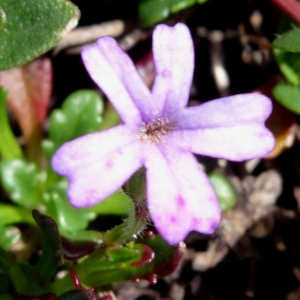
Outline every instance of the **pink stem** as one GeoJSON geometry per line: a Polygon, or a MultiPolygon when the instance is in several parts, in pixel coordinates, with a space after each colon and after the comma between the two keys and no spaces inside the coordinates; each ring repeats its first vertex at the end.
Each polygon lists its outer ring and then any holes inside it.
{"type": "Polygon", "coordinates": [[[271,0],[272,2],[284,12],[296,22],[299,24],[300,24],[300,2],[299,2],[296,0],[271,0]]]}
{"type": "Polygon", "coordinates": [[[79,280],[78,276],[76,272],[72,267],[70,270],[70,272],[75,288],[78,289],[82,289],[82,286],[79,280]]]}

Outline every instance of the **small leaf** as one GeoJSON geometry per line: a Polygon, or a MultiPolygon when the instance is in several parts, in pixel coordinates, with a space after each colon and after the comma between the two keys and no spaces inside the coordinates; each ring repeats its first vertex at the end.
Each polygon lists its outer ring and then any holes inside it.
{"type": "Polygon", "coordinates": [[[18,241],[20,240],[21,234],[20,230],[17,227],[13,226],[6,226],[8,227],[4,227],[0,228],[0,247],[1,247],[6,250],[8,249],[18,241]]]}
{"type": "Polygon", "coordinates": [[[23,223],[34,224],[34,221],[30,212],[26,209],[6,204],[0,204],[0,228],[6,225],[18,223],[23,223]]]}
{"type": "Polygon", "coordinates": [[[273,47],[277,48],[284,51],[293,52],[300,52],[300,28],[295,28],[297,29],[293,29],[285,33],[278,36],[273,42],[273,47]]]}
{"type": "Polygon", "coordinates": [[[215,191],[222,210],[222,212],[224,212],[232,208],[236,205],[236,201],[237,201],[235,192],[232,186],[226,178],[222,175],[215,172],[213,172],[209,174],[209,178],[212,185],[215,191]]]}
{"type": "Polygon", "coordinates": [[[43,196],[44,202],[47,207],[47,214],[53,218],[57,223],[62,233],[67,232],[73,232],[85,229],[90,221],[94,219],[96,215],[91,208],[77,209],[71,206],[68,201],[67,196],[67,188],[68,184],[66,180],[61,180],[47,191],[43,196]]]}
{"type": "Polygon", "coordinates": [[[0,36],[0,69],[4,70],[21,65],[30,61],[44,53],[55,45],[66,33],[77,25],[77,21],[79,17],[79,12],[76,6],[69,1],[61,0],[20,0],[16,1],[6,0],[1,0],[1,6],[6,15],[6,25],[0,36]]]}
{"type": "Polygon", "coordinates": [[[278,49],[274,49],[273,52],[279,67],[281,71],[286,78],[289,82],[296,85],[300,85],[300,53],[297,53],[285,52],[278,49]]]}
{"type": "Polygon", "coordinates": [[[10,127],[7,116],[6,103],[6,93],[4,89],[0,87],[0,155],[2,155],[4,159],[22,158],[23,155],[20,147],[10,127]]]}
{"type": "Polygon", "coordinates": [[[285,107],[294,112],[298,114],[300,114],[300,87],[291,85],[291,84],[280,83],[275,86],[273,90],[273,94],[277,101],[278,101],[285,107]]]}
{"type": "Polygon", "coordinates": [[[32,210],[33,217],[38,225],[42,231],[43,241],[44,242],[42,254],[37,262],[34,267],[36,271],[40,274],[42,278],[46,280],[50,280],[55,273],[58,267],[62,264],[63,260],[63,254],[62,245],[57,226],[53,219],[47,216],[43,215],[36,210],[32,210]]]}
{"type": "Polygon", "coordinates": [[[80,90],[73,93],[66,98],[61,109],[57,109],[52,112],[50,119],[49,140],[44,141],[43,146],[47,156],[50,159],[59,146],[68,141],[78,137],[98,130],[101,119],[101,115],[103,111],[103,102],[98,93],[90,90],[80,90]]]}
{"type": "Polygon", "coordinates": [[[71,241],[63,237],[61,237],[64,258],[70,260],[78,260],[78,259],[87,255],[93,252],[94,252],[98,245],[98,243],[94,243],[94,242],[86,240],[84,241],[71,241]]]}
{"type": "Polygon", "coordinates": [[[9,70],[0,72],[0,85],[6,88],[8,92],[7,99],[7,104],[17,121],[26,140],[26,148],[29,160],[40,164],[39,160],[42,155],[41,150],[41,144],[43,133],[42,126],[47,114],[48,106],[51,98],[52,82],[52,67],[51,60],[46,57],[41,57],[21,67],[17,67],[9,70]]]}
{"type": "Polygon", "coordinates": [[[9,194],[11,199],[18,204],[27,208],[31,209],[35,208],[37,204],[41,199],[41,187],[45,180],[45,174],[39,172],[34,164],[29,164],[22,160],[18,159],[3,161],[0,170],[1,174],[1,180],[4,188],[9,194]]]}
{"type": "Polygon", "coordinates": [[[123,215],[127,214],[130,210],[132,203],[132,201],[125,192],[121,189],[119,189],[114,193],[103,201],[92,207],[91,208],[96,214],[101,215],[123,215]]]}
{"type": "Polygon", "coordinates": [[[148,27],[156,24],[164,20],[169,17],[170,13],[175,13],[186,8],[191,6],[197,3],[197,0],[141,0],[138,9],[140,26],[144,27],[148,27]]]}

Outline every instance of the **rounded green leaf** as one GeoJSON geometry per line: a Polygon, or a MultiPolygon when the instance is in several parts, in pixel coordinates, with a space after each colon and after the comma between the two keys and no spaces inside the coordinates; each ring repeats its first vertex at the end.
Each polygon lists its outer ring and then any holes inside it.
{"type": "Polygon", "coordinates": [[[300,28],[296,28],[298,29],[293,29],[283,34],[278,36],[273,42],[273,47],[277,48],[284,51],[293,52],[300,52],[300,28]]]}
{"type": "Polygon", "coordinates": [[[226,178],[220,174],[213,172],[209,174],[209,178],[218,198],[221,208],[223,212],[228,210],[234,207],[237,201],[235,192],[232,186],[226,178]]]}
{"type": "Polygon", "coordinates": [[[52,112],[50,119],[49,140],[44,140],[43,147],[49,159],[53,155],[56,149],[64,143],[78,137],[98,130],[101,120],[101,115],[103,111],[103,100],[97,92],[90,90],[80,90],[73,93],[66,98],[61,109],[57,109],[52,112]]]}
{"type": "Polygon", "coordinates": [[[27,208],[31,209],[36,208],[37,203],[41,201],[41,191],[42,185],[46,180],[45,173],[39,172],[34,164],[30,163],[30,164],[20,159],[16,159],[12,160],[8,160],[3,162],[0,169],[0,173],[1,179],[4,189],[8,192],[11,199],[18,204],[27,208]]]}
{"type": "Polygon", "coordinates": [[[20,230],[17,227],[13,226],[9,226],[1,228],[0,229],[0,247],[1,247],[6,250],[8,249],[18,241],[20,240],[21,234],[20,230]]]}
{"type": "Polygon", "coordinates": [[[272,92],[277,101],[279,102],[288,109],[298,114],[300,114],[300,87],[289,84],[283,83],[279,83],[281,84],[278,84],[274,87],[272,92]]]}
{"type": "MultiPolygon", "coordinates": [[[[24,64],[44,53],[51,48],[70,30],[76,26],[79,18],[79,12],[76,6],[69,1],[65,0],[1,0],[1,7],[4,12],[6,16],[6,24],[0,35],[0,70],[9,69],[16,66],[24,64]]],[[[2,12],[2,22],[4,21],[2,12]]]]}
{"type": "Polygon", "coordinates": [[[57,223],[62,233],[65,231],[68,232],[73,232],[85,229],[90,221],[96,217],[96,214],[91,208],[77,209],[71,206],[68,201],[67,196],[67,181],[62,180],[48,190],[43,196],[44,203],[47,208],[47,214],[53,218],[57,223]]]}

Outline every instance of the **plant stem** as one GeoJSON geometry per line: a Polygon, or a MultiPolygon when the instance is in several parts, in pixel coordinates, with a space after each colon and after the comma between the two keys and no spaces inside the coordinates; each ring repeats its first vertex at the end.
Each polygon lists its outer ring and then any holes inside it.
{"type": "Polygon", "coordinates": [[[285,13],[290,17],[296,22],[299,24],[300,24],[300,2],[299,2],[296,0],[270,0],[285,13]]]}

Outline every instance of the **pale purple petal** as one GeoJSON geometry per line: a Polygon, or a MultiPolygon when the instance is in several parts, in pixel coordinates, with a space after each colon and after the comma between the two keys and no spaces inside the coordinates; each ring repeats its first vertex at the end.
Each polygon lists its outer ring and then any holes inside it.
{"type": "Polygon", "coordinates": [[[162,109],[166,112],[176,114],[178,109],[186,106],[189,96],[193,74],[194,64],[194,53],[193,42],[188,28],[183,24],[179,23],[173,27],[171,27],[164,25],[160,25],[155,28],[153,35],[153,52],[157,76],[156,76],[152,93],[153,93],[156,102],[160,104],[162,109]]]}
{"type": "MultiPolygon", "coordinates": [[[[118,65],[127,64],[123,60],[126,54],[120,55],[120,48],[114,44],[116,43],[111,37],[104,37],[99,39],[97,44],[93,46],[88,46],[83,49],[82,54],[82,58],[86,68],[92,78],[103,91],[115,107],[121,118],[125,123],[134,124],[140,123],[141,117],[139,110],[132,97],[132,90],[128,90],[128,85],[134,87],[136,83],[136,78],[132,78],[132,83],[129,78],[126,83],[123,80],[122,76],[128,76],[125,72],[121,77],[120,72],[120,67],[115,67],[118,65]],[[116,57],[114,63],[111,62],[112,57],[116,57]],[[107,57],[107,52],[111,52],[109,57],[107,57]]],[[[143,94],[144,89],[139,83],[137,87],[137,94],[139,93],[143,94]]],[[[128,70],[130,76],[131,66],[125,65],[123,71],[128,70]]]]}
{"type": "Polygon", "coordinates": [[[192,154],[168,148],[164,149],[163,152],[157,147],[147,147],[147,160],[145,164],[147,171],[147,196],[150,213],[156,227],[162,235],[170,244],[174,244],[183,240],[190,231],[195,230],[207,234],[213,233],[220,221],[221,214],[219,205],[214,191],[207,177],[202,170],[192,154]]]}
{"type": "Polygon", "coordinates": [[[242,94],[209,101],[198,106],[189,107],[183,110],[182,120],[180,124],[180,128],[187,129],[209,128],[235,126],[251,122],[264,122],[270,114],[272,110],[272,103],[270,99],[263,95],[256,93],[249,94],[242,94]]]}
{"type": "Polygon", "coordinates": [[[122,186],[130,177],[134,173],[143,165],[143,154],[139,143],[134,143],[121,148],[115,149],[100,159],[91,161],[88,165],[76,170],[77,171],[69,176],[68,198],[71,204],[76,207],[85,207],[97,204],[98,203],[106,198],[122,186]]]}
{"type": "Polygon", "coordinates": [[[265,156],[273,150],[275,142],[273,135],[263,124],[255,123],[246,124],[230,127],[209,128],[190,130],[173,131],[166,142],[171,145],[176,145],[182,149],[198,154],[227,159],[235,161],[242,161],[265,156]]]}
{"type": "Polygon", "coordinates": [[[69,176],[81,168],[85,168],[85,166],[90,164],[95,160],[97,161],[102,159],[102,157],[114,150],[123,147],[136,141],[136,138],[133,132],[125,125],[120,125],[107,130],[86,135],[64,144],[57,150],[52,159],[51,164],[54,170],[62,176],[69,176]]]}

